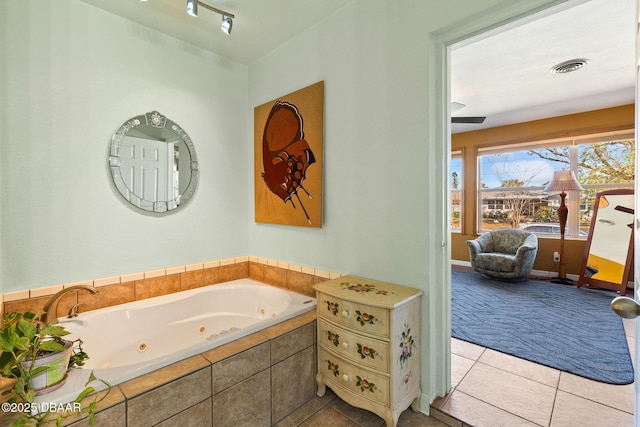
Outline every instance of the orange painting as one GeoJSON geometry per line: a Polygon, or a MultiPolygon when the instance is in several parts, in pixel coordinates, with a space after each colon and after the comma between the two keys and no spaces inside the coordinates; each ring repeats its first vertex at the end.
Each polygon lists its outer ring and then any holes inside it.
{"type": "Polygon", "coordinates": [[[320,82],[254,108],[254,173],[255,195],[255,222],[316,227],[322,227],[323,116],[324,102],[324,82],[320,82]]]}

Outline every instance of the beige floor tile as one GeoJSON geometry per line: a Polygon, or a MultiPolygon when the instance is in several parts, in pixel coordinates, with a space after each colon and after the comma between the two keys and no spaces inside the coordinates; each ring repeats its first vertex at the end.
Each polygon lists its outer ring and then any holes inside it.
{"type": "Polygon", "coordinates": [[[555,388],[531,380],[478,362],[463,379],[457,389],[467,394],[539,425],[547,425],[551,417],[556,390],[555,388]]]}
{"type": "Polygon", "coordinates": [[[630,337],[635,337],[635,320],[633,319],[627,319],[623,318],[622,320],[624,329],[625,330],[625,334],[630,337]]]}
{"type": "Polygon", "coordinates": [[[478,361],[500,369],[532,380],[553,387],[557,387],[560,375],[560,371],[546,366],[541,365],[519,358],[502,353],[488,348],[482,355],[478,361]]]}
{"type": "Polygon", "coordinates": [[[632,414],[634,410],[634,384],[622,385],[612,385],[586,379],[582,377],[564,372],[562,372],[558,389],[614,408],[632,414]]]}
{"type": "Polygon", "coordinates": [[[458,391],[454,391],[445,402],[443,406],[440,410],[446,414],[456,418],[475,427],[533,427],[537,425],[474,397],[458,391]]]}
{"type": "Polygon", "coordinates": [[[362,426],[381,427],[385,424],[382,418],[372,412],[359,408],[354,407],[348,404],[341,399],[338,398],[331,401],[328,406],[329,407],[339,412],[351,420],[362,426]]]}
{"type": "Polygon", "coordinates": [[[559,390],[557,395],[556,402],[550,427],[629,427],[633,426],[633,415],[612,408],[565,392],[559,390]]]}
{"type": "Polygon", "coordinates": [[[626,337],[630,355],[635,370],[636,367],[635,354],[635,338],[628,335],[626,337]]]}
{"type": "Polygon", "coordinates": [[[451,354],[451,385],[453,388],[457,387],[460,382],[469,371],[476,362],[475,361],[455,354],[451,354]]]}
{"type": "Polygon", "coordinates": [[[485,350],[485,348],[475,344],[464,341],[458,339],[452,338],[451,341],[451,353],[464,357],[469,359],[476,360],[480,357],[485,350]]]}
{"type": "Polygon", "coordinates": [[[326,407],[301,424],[300,427],[325,427],[329,426],[334,427],[359,427],[358,424],[348,418],[330,407],[326,407]]]}

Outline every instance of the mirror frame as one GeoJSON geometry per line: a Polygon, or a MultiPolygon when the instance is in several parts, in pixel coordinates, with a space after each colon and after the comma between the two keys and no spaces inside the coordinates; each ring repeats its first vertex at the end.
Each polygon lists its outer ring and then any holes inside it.
{"type": "Polygon", "coordinates": [[[112,137],[110,150],[109,163],[114,184],[121,195],[132,205],[147,212],[166,213],[174,210],[186,204],[195,192],[199,178],[199,164],[192,140],[184,130],[174,122],[156,111],[152,111],[132,118],[127,121],[116,131],[112,137]],[[122,177],[120,167],[121,163],[120,154],[122,143],[127,133],[142,125],[146,125],[158,128],[164,128],[175,134],[187,147],[190,157],[190,181],[185,191],[175,198],[167,201],[150,201],[142,198],[129,189],[122,177]]]}
{"type": "MultiPolygon", "coordinates": [[[[610,190],[597,193],[594,205],[594,209],[584,254],[583,262],[581,267],[579,280],[576,286],[578,288],[584,285],[590,285],[594,287],[607,289],[617,291],[622,296],[626,295],[628,279],[629,280],[633,258],[633,252],[634,230],[632,225],[628,246],[626,259],[622,278],[620,282],[612,282],[585,276],[588,259],[592,243],[592,239],[595,226],[598,222],[598,211],[601,197],[605,196],[620,195],[633,195],[635,190],[627,189],[622,189],[618,190],[610,190]]],[[[635,215],[633,215],[631,222],[635,222],[635,215]]]]}

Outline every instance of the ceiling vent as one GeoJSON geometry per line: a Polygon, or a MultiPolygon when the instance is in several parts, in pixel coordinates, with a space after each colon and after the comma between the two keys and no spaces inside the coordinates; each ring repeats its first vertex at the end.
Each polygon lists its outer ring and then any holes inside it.
{"type": "Polygon", "coordinates": [[[549,71],[554,74],[562,74],[576,71],[582,68],[587,65],[590,61],[584,58],[580,58],[576,59],[573,59],[566,61],[560,63],[554,66],[549,71]]]}

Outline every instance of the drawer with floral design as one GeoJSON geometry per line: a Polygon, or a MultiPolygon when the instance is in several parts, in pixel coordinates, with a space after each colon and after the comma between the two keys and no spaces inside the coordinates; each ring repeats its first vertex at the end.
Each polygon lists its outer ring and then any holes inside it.
{"type": "Polygon", "coordinates": [[[384,404],[389,404],[389,377],[363,368],[339,358],[337,358],[331,353],[323,349],[319,349],[319,361],[324,362],[318,366],[318,371],[324,371],[329,382],[333,382],[336,386],[347,389],[358,396],[384,404]]]}
{"type": "Polygon", "coordinates": [[[319,310],[323,312],[324,317],[336,323],[353,328],[358,329],[363,333],[383,336],[388,337],[388,310],[363,305],[324,294],[318,294],[318,303],[319,310]]]}
{"type": "Polygon", "coordinates": [[[410,406],[414,411],[419,411],[420,389],[420,303],[422,291],[412,288],[374,280],[351,276],[344,277],[316,284],[318,326],[318,369],[317,380],[319,396],[323,396],[328,385],[341,399],[352,405],[372,411],[384,419],[388,427],[395,427],[400,413],[410,406]]]}
{"type": "Polygon", "coordinates": [[[319,330],[319,344],[324,347],[341,355],[343,355],[357,363],[377,368],[385,372],[389,372],[389,345],[385,342],[349,332],[345,329],[319,318],[318,332],[319,330]]]}

